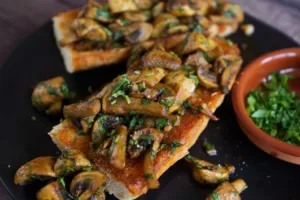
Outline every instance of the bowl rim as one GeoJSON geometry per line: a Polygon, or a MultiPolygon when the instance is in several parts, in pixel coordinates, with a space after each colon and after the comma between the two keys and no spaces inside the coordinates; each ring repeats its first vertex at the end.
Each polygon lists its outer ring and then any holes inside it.
{"type": "Polygon", "coordinates": [[[287,57],[297,57],[298,55],[300,61],[300,48],[287,48],[280,50],[274,51],[263,55],[254,60],[245,67],[236,81],[240,84],[235,84],[232,91],[232,102],[234,110],[238,119],[239,124],[252,136],[261,141],[267,145],[272,147],[272,148],[285,153],[295,156],[300,157],[300,146],[289,144],[273,137],[268,134],[258,127],[248,115],[246,111],[245,103],[245,99],[243,97],[243,91],[240,83],[243,83],[245,78],[242,74],[250,74],[251,76],[251,72],[257,64],[262,65],[261,63],[267,59],[276,55],[276,59],[287,59],[287,57]],[[294,53],[287,56],[282,55],[288,53],[294,53]],[[282,56],[277,56],[281,54],[282,56]]]}

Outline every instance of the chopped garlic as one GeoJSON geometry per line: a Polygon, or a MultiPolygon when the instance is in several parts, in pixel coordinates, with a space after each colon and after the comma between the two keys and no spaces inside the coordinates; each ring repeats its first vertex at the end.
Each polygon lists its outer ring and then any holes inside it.
{"type": "Polygon", "coordinates": [[[245,35],[250,36],[254,33],[255,29],[255,27],[251,24],[246,24],[242,26],[241,25],[241,29],[244,31],[245,35]]]}

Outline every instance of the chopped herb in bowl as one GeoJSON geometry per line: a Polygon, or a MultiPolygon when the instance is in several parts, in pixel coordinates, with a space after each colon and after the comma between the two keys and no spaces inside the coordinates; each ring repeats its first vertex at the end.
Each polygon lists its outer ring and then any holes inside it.
{"type": "Polygon", "coordinates": [[[295,92],[290,91],[288,81],[291,77],[289,75],[277,73],[274,73],[269,76],[269,80],[266,82],[261,84],[261,86],[249,94],[246,101],[248,105],[247,110],[248,115],[252,118],[253,122],[260,128],[273,137],[281,140],[287,143],[295,145],[300,146],[300,100],[296,96],[295,92]]]}

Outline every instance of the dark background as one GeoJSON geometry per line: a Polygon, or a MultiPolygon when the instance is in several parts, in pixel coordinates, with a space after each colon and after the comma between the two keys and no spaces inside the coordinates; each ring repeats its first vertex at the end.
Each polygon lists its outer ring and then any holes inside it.
{"type": "MultiPolygon", "coordinates": [[[[53,16],[59,12],[84,5],[86,1],[82,0],[9,0],[9,1],[0,1],[0,36],[1,40],[0,45],[0,66],[9,55],[28,35],[36,30],[53,16]]],[[[300,44],[300,0],[234,0],[234,2],[240,3],[247,13],[263,21],[280,30],[291,37],[300,44]]],[[[5,189],[0,182],[0,200],[9,200],[11,199],[5,189]]]]}

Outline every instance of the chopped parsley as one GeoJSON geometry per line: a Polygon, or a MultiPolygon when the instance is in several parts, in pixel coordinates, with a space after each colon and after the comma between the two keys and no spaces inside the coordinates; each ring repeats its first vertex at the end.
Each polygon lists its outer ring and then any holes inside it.
{"type": "Polygon", "coordinates": [[[184,145],[182,144],[177,140],[175,140],[170,143],[169,144],[171,148],[171,153],[173,154],[176,150],[178,148],[184,145]]]}
{"type": "Polygon", "coordinates": [[[148,99],[142,99],[141,102],[141,104],[146,105],[152,104],[150,103],[152,102],[148,99]]]}
{"type": "Polygon", "coordinates": [[[139,111],[130,110],[129,113],[131,115],[135,115],[139,114],[139,111]]]}
{"type": "Polygon", "coordinates": [[[172,52],[169,52],[172,56],[177,57],[179,56],[175,53],[171,51],[172,52]]]}
{"type": "Polygon", "coordinates": [[[210,150],[215,149],[215,146],[214,145],[209,143],[206,141],[203,143],[203,145],[206,150],[210,150]]]}
{"type": "Polygon", "coordinates": [[[131,21],[124,19],[119,20],[121,21],[122,25],[128,25],[132,23],[131,21]]]}
{"type": "Polygon", "coordinates": [[[35,95],[34,98],[34,103],[37,105],[41,104],[40,103],[40,97],[37,95],[35,95]]]}
{"type": "Polygon", "coordinates": [[[163,131],[164,127],[168,125],[169,123],[169,119],[165,118],[157,118],[155,121],[156,128],[161,131],[163,131]]]}
{"type": "Polygon", "coordinates": [[[208,63],[212,62],[213,60],[213,58],[209,56],[206,52],[202,51],[202,53],[201,51],[202,55],[208,63]]]}
{"type": "Polygon", "coordinates": [[[188,42],[190,35],[191,34],[188,34],[180,45],[178,53],[179,55],[182,54],[183,51],[188,42]]]}
{"type": "Polygon", "coordinates": [[[108,18],[110,17],[108,4],[106,5],[102,8],[103,9],[99,8],[97,9],[96,13],[97,17],[101,17],[108,18]]]}
{"type": "Polygon", "coordinates": [[[198,33],[202,33],[203,31],[203,27],[199,24],[197,25],[196,26],[193,31],[198,33]]]}
{"type": "Polygon", "coordinates": [[[147,77],[151,76],[155,73],[152,72],[151,73],[147,73],[146,76],[147,77]]]}
{"type": "Polygon", "coordinates": [[[64,188],[66,188],[66,184],[64,180],[64,177],[59,177],[58,180],[64,188]]]}
{"type": "Polygon", "coordinates": [[[196,86],[198,86],[199,82],[198,76],[193,74],[189,74],[189,78],[195,81],[196,86]]]}
{"type": "Polygon", "coordinates": [[[112,105],[116,104],[116,101],[117,97],[121,96],[122,97],[126,100],[127,104],[130,104],[131,102],[130,98],[129,97],[125,92],[129,86],[130,85],[130,81],[127,76],[126,74],[125,74],[121,76],[121,80],[113,87],[112,94],[108,99],[111,103],[112,105]]]}
{"type": "Polygon", "coordinates": [[[181,7],[178,9],[180,13],[184,12],[184,8],[182,7],[181,7]]]}
{"type": "Polygon", "coordinates": [[[232,46],[233,44],[233,42],[229,39],[226,40],[226,41],[228,45],[232,46]]]}
{"type": "Polygon", "coordinates": [[[67,84],[65,82],[61,84],[60,89],[65,98],[74,98],[75,97],[75,93],[70,91],[67,84]]]}
{"type": "Polygon", "coordinates": [[[35,118],[37,117],[33,116],[30,118],[34,121],[37,119],[35,118]]]}
{"type": "Polygon", "coordinates": [[[69,172],[74,172],[75,170],[75,169],[69,166],[65,166],[65,169],[69,172]]]}
{"type": "Polygon", "coordinates": [[[113,40],[116,41],[123,37],[124,35],[123,31],[119,29],[118,29],[114,32],[113,33],[113,40]]]}
{"type": "Polygon", "coordinates": [[[262,83],[260,87],[250,93],[247,98],[247,109],[248,114],[252,119],[255,124],[260,128],[273,137],[281,140],[287,143],[295,145],[300,146],[300,100],[296,96],[295,92],[289,91],[289,86],[288,81],[290,78],[290,76],[277,73],[274,73],[269,76],[269,81],[265,83],[262,83]]]}
{"type": "Polygon", "coordinates": [[[144,176],[146,180],[153,179],[154,178],[152,174],[147,173],[145,174],[144,175],[144,176]]]}
{"type": "Polygon", "coordinates": [[[85,171],[91,171],[92,170],[92,166],[88,167],[83,167],[82,170],[85,171]]]}
{"type": "Polygon", "coordinates": [[[111,37],[112,33],[108,28],[104,27],[104,30],[109,37],[110,35],[111,37]]]}
{"type": "Polygon", "coordinates": [[[221,200],[221,199],[218,193],[214,191],[212,194],[213,199],[216,200],[221,200]]]}
{"type": "Polygon", "coordinates": [[[163,99],[159,100],[159,103],[165,106],[167,110],[174,104],[175,100],[176,99],[163,99]]]}

